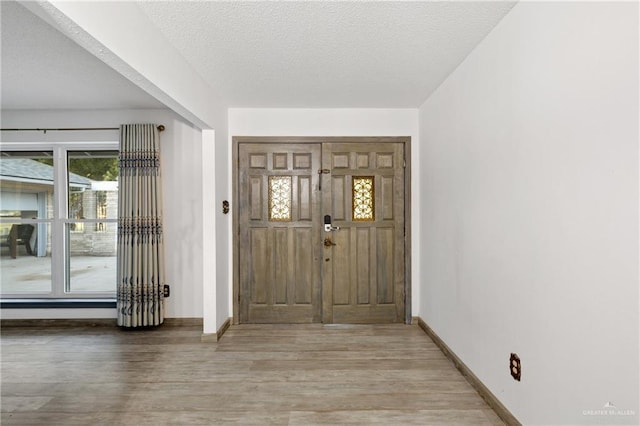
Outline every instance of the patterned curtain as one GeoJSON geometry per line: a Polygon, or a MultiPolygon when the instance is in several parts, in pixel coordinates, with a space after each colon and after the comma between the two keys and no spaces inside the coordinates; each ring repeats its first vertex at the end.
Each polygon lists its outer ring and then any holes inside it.
{"type": "Polygon", "coordinates": [[[120,126],[120,147],[119,168],[120,172],[118,218],[118,286],[117,295],[118,325],[124,327],[160,326],[164,319],[163,287],[165,283],[162,220],[162,195],[160,173],[159,132],[155,124],[133,124],[120,126]]]}

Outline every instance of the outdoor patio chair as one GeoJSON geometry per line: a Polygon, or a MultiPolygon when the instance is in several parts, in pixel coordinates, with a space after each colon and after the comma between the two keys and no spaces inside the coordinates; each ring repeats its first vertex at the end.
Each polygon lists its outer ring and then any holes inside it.
{"type": "Polygon", "coordinates": [[[9,234],[2,237],[2,241],[0,241],[0,247],[9,247],[10,257],[16,260],[17,256],[17,249],[20,245],[24,246],[29,256],[34,254],[31,247],[30,242],[31,237],[34,231],[34,226],[29,224],[23,224],[21,225],[12,225],[9,234]]]}

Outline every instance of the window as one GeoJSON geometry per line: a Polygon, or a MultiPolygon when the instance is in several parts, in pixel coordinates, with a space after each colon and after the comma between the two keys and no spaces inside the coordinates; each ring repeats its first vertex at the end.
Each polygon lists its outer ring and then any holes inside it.
{"type": "Polygon", "coordinates": [[[370,176],[365,177],[361,176],[354,176],[352,182],[352,203],[353,201],[352,217],[353,221],[374,221],[375,217],[374,204],[375,197],[374,196],[374,178],[370,176]]]}
{"type": "Polygon", "coordinates": [[[115,294],[117,265],[116,256],[117,240],[118,161],[117,143],[99,143],[99,150],[91,149],[85,144],[52,144],[48,149],[27,151],[10,150],[15,145],[22,147],[26,144],[7,144],[10,148],[3,146],[0,155],[0,290],[3,297],[55,297],[111,297],[115,294]]]}
{"type": "Polygon", "coordinates": [[[268,180],[269,186],[269,221],[291,221],[291,200],[292,178],[291,176],[269,176],[268,180]]]}
{"type": "Polygon", "coordinates": [[[117,266],[116,252],[117,246],[118,160],[117,151],[67,151],[68,219],[66,237],[68,274],[66,292],[102,292],[115,291],[117,266]],[[102,202],[104,213],[103,217],[98,217],[98,206],[102,202]]]}

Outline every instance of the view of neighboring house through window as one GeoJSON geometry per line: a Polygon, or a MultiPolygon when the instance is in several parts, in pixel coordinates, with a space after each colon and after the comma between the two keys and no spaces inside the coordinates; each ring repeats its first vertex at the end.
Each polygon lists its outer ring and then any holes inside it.
{"type": "Polygon", "coordinates": [[[0,156],[0,290],[5,297],[52,297],[113,296],[116,285],[116,264],[118,184],[118,150],[81,150],[71,145],[52,145],[51,151],[12,151],[3,149],[0,156]]]}
{"type": "Polygon", "coordinates": [[[53,154],[50,150],[38,152],[2,152],[0,159],[0,244],[1,289],[3,293],[48,293],[52,291],[52,264],[51,260],[54,248],[51,243],[54,206],[54,171],[52,166],[45,163],[53,161],[53,154]]]}

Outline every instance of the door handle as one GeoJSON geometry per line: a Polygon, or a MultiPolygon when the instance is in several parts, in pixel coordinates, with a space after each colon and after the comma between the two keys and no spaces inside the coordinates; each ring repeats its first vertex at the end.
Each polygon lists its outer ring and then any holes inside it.
{"type": "Polygon", "coordinates": [[[332,240],[328,237],[324,239],[324,243],[323,243],[325,247],[337,246],[336,245],[336,243],[332,242],[332,240]]]}
{"type": "Polygon", "coordinates": [[[325,232],[338,231],[340,228],[336,226],[332,226],[331,220],[331,216],[329,215],[325,215],[324,218],[324,228],[325,232]]]}

